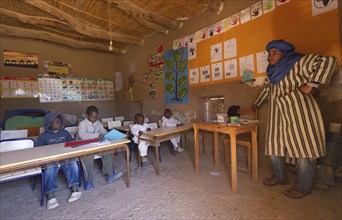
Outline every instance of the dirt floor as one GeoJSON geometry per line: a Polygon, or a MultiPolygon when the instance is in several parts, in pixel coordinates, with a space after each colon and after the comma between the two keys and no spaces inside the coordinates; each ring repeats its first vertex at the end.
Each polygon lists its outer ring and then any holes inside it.
{"type": "MultiPolygon", "coordinates": [[[[99,169],[96,170],[95,190],[84,191],[80,200],[72,203],[67,202],[71,192],[66,186],[65,179],[62,172],[58,175],[59,189],[56,193],[60,206],[52,210],[47,210],[45,206],[40,208],[40,183],[35,191],[31,191],[32,178],[4,183],[0,185],[0,202],[0,219],[342,219],[342,183],[337,183],[326,192],[314,190],[312,194],[302,199],[295,200],[284,197],[283,192],[288,186],[265,187],[261,181],[271,173],[268,164],[261,156],[259,167],[259,180],[251,183],[249,175],[238,171],[238,193],[232,193],[230,189],[229,174],[224,166],[222,154],[220,156],[220,168],[214,168],[212,153],[208,148],[205,154],[200,153],[201,172],[195,175],[193,162],[194,156],[193,149],[187,149],[183,153],[172,156],[167,146],[163,146],[161,151],[162,159],[160,176],[156,175],[153,163],[155,159],[153,152],[154,148],[149,151],[149,164],[139,169],[135,160],[131,161],[131,188],[126,188],[125,177],[113,183],[107,184],[99,169]]],[[[115,158],[115,170],[125,172],[124,156],[121,152],[115,158]]],[[[291,174],[290,179],[293,184],[295,176],[291,174]]]]}

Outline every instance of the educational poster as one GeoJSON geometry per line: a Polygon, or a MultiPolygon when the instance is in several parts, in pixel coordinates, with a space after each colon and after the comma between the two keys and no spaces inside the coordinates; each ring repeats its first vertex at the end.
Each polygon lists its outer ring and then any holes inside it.
{"type": "Polygon", "coordinates": [[[128,77],[128,83],[129,87],[131,87],[135,85],[136,83],[135,75],[132,75],[128,77]]]}
{"type": "Polygon", "coordinates": [[[224,59],[227,59],[232,58],[237,56],[237,45],[236,38],[231,38],[233,39],[230,39],[226,41],[224,41],[224,59]]]}
{"type": "Polygon", "coordinates": [[[199,83],[199,75],[198,68],[192,68],[194,69],[190,69],[190,84],[195,84],[199,83]]]}
{"type": "Polygon", "coordinates": [[[254,55],[252,54],[250,55],[244,56],[239,58],[240,70],[240,76],[243,76],[243,73],[246,72],[254,72],[254,55]]]}
{"type": "Polygon", "coordinates": [[[210,80],[210,72],[209,65],[205,66],[200,67],[200,82],[209,82],[210,80]]]}
{"type": "Polygon", "coordinates": [[[196,58],[197,53],[196,49],[197,51],[196,46],[197,48],[196,44],[197,46],[196,42],[189,42],[188,47],[188,59],[191,60],[196,58]]]}
{"type": "Polygon", "coordinates": [[[145,84],[149,84],[151,81],[151,73],[149,72],[145,73],[142,73],[141,76],[141,83],[145,84]]]}
{"type": "Polygon", "coordinates": [[[211,62],[215,62],[223,60],[222,59],[222,43],[217,44],[213,45],[211,47],[211,62]]]}
{"type": "Polygon", "coordinates": [[[115,73],[115,91],[121,91],[123,88],[123,79],[122,72],[120,71],[116,72],[115,73]]]}
{"type": "Polygon", "coordinates": [[[251,6],[251,13],[252,19],[255,19],[261,16],[262,16],[262,2],[259,2],[255,3],[255,4],[251,6]]]}
{"type": "Polygon", "coordinates": [[[156,97],[156,84],[155,83],[151,83],[149,86],[149,97],[150,99],[154,99],[155,101],[156,97]]]}
{"type": "Polygon", "coordinates": [[[82,101],[92,101],[98,99],[98,89],[97,80],[95,79],[83,79],[82,78],[81,83],[82,101]]]}
{"type": "Polygon", "coordinates": [[[3,54],[4,66],[20,67],[29,68],[33,68],[38,69],[38,58],[37,54],[33,53],[22,52],[9,50],[4,50],[3,54]]]}
{"type": "Polygon", "coordinates": [[[240,14],[240,23],[242,24],[246,23],[251,20],[251,12],[250,8],[251,7],[247,8],[241,11],[240,14]]]}
{"type": "Polygon", "coordinates": [[[156,71],[152,71],[152,72],[154,76],[154,82],[156,83],[160,83],[164,82],[164,71],[162,70],[154,70],[156,71]]]}
{"type": "Polygon", "coordinates": [[[33,78],[27,78],[7,77],[2,77],[0,78],[1,98],[37,98],[39,93],[38,86],[38,80],[33,78]]]}
{"type": "Polygon", "coordinates": [[[263,10],[264,14],[265,14],[274,10],[275,8],[275,0],[263,0],[262,3],[263,6],[263,10]]]}
{"type": "Polygon", "coordinates": [[[214,81],[218,80],[222,80],[223,78],[223,73],[222,62],[218,62],[220,63],[216,63],[211,65],[212,79],[214,81]]]}
{"type": "Polygon", "coordinates": [[[112,80],[104,79],[92,79],[88,78],[86,79],[82,79],[81,81],[81,85],[82,101],[88,101],[107,100],[114,100],[114,86],[112,80]]]}
{"type": "Polygon", "coordinates": [[[81,85],[81,80],[78,78],[61,78],[62,86],[62,90],[63,102],[67,102],[80,101],[82,100],[81,85]]]}
{"type": "Polygon", "coordinates": [[[229,60],[226,60],[224,63],[224,78],[226,79],[233,78],[237,77],[237,59],[233,59],[229,60]]]}
{"type": "Polygon", "coordinates": [[[170,50],[164,52],[165,64],[164,70],[165,74],[165,104],[188,104],[188,51],[186,47],[183,47],[176,50],[170,50]]]}
{"type": "Polygon", "coordinates": [[[52,78],[38,78],[39,83],[40,95],[40,101],[41,103],[56,102],[62,102],[63,99],[62,94],[62,82],[60,79],[52,78]]]}
{"type": "Polygon", "coordinates": [[[44,73],[42,74],[38,74],[38,77],[60,78],[71,78],[72,76],[71,70],[72,68],[71,64],[64,63],[60,62],[44,60],[44,73]]]}
{"type": "Polygon", "coordinates": [[[261,51],[263,52],[258,52],[256,55],[257,68],[257,72],[258,74],[263,73],[265,73],[268,65],[268,52],[266,51],[261,51]]]}
{"type": "Polygon", "coordinates": [[[127,100],[133,100],[133,88],[128,88],[127,95],[127,100]]]}
{"type": "Polygon", "coordinates": [[[137,62],[133,61],[129,63],[129,72],[132,73],[136,72],[136,63],[137,62]]]}
{"type": "Polygon", "coordinates": [[[312,15],[315,16],[329,11],[334,9],[338,8],[338,0],[312,0],[312,15]]]}

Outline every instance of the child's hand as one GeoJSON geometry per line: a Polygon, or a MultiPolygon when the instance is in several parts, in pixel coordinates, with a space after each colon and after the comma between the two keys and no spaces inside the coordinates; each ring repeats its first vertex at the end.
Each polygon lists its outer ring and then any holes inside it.
{"type": "Polygon", "coordinates": [[[151,131],[152,129],[151,128],[147,128],[147,131],[151,131]]]}
{"type": "Polygon", "coordinates": [[[143,134],[143,133],[144,132],[140,131],[138,132],[139,136],[143,134]]]}
{"type": "Polygon", "coordinates": [[[183,126],[183,124],[181,123],[179,124],[177,124],[176,127],[181,126],[183,126]]]}
{"type": "Polygon", "coordinates": [[[105,138],[104,137],[104,134],[99,134],[98,138],[101,139],[105,138]]]}

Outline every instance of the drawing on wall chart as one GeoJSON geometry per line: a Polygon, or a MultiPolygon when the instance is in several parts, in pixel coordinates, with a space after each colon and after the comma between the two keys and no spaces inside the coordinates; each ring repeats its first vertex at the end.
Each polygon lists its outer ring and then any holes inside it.
{"type": "Polygon", "coordinates": [[[166,65],[164,65],[165,79],[165,100],[166,104],[188,104],[188,70],[187,66],[188,56],[188,51],[186,47],[183,47],[176,50],[169,50],[164,53],[164,57],[166,65]]]}

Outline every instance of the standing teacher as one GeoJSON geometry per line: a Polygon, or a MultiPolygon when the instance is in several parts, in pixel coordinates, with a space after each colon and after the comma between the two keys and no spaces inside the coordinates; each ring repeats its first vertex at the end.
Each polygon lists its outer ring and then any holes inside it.
{"type": "Polygon", "coordinates": [[[254,102],[252,108],[256,110],[264,101],[269,100],[269,108],[268,125],[266,135],[265,154],[270,156],[272,168],[272,177],[266,178],[263,182],[265,186],[285,185],[289,184],[285,172],[284,157],[289,162],[296,162],[299,166],[299,171],[295,185],[284,192],[284,195],[290,198],[297,199],[301,198],[311,193],[315,164],[316,159],[325,155],[326,151],[325,144],[325,135],[323,122],[319,107],[312,94],[313,89],[319,85],[329,83],[336,64],[336,58],[331,56],[323,56],[314,54],[304,55],[296,52],[294,45],[282,40],[273,40],[267,44],[266,49],[269,54],[268,58],[267,77],[262,90],[258,97],[254,102]]]}

